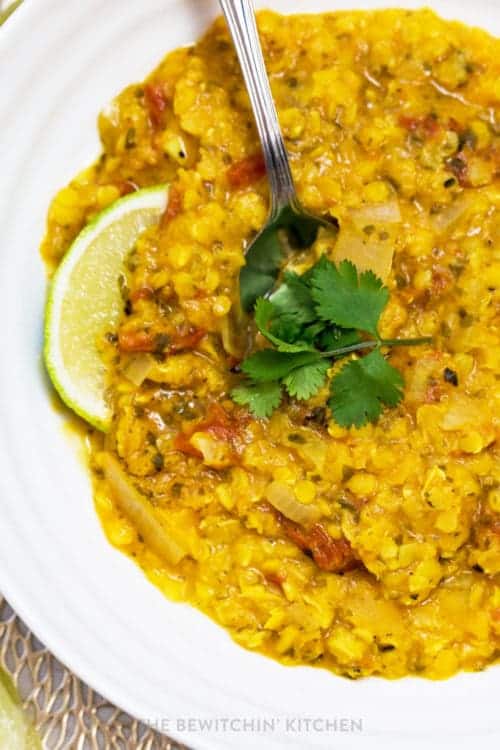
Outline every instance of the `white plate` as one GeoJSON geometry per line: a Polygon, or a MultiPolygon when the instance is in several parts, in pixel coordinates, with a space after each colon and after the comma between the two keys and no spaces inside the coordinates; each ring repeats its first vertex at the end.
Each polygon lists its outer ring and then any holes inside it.
{"type": "MultiPolygon", "coordinates": [[[[0,32],[0,308],[0,587],[27,623],[68,666],[113,702],[196,748],[355,748],[440,746],[471,747],[471,737],[481,741],[481,750],[498,747],[500,670],[496,668],[438,683],[414,679],[392,682],[375,679],[351,682],[318,669],[288,668],[235,646],[224,631],[194,609],[170,602],[146,581],[138,569],[106,542],[93,509],[88,478],[50,402],[40,360],[45,280],[38,252],[49,197],[97,154],[96,116],[105,103],[125,85],[144,76],[168,50],[197,38],[217,11],[213,0],[82,0],[27,0],[0,32]],[[327,733],[325,721],[343,717],[363,721],[363,731],[327,733]],[[236,719],[230,730],[202,730],[198,721],[204,717],[236,719]],[[273,728],[260,734],[242,730],[241,720],[254,720],[254,730],[265,717],[275,718],[273,728]],[[297,723],[286,726],[286,716],[316,717],[316,724],[299,732],[297,723]]],[[[500,30],[500,3],[442,0],[429,3],[443,14],[481,25],[498,34],[500,30]]],[[[281,10],[327,10],[351,5],[333,0],[285,0],[263,3],[281,10]]],[[[354,6],[375,7],[377,2],[354,2],[354,6]]],[[[415,7],[418,2],[382,3],[415,7]]]]}

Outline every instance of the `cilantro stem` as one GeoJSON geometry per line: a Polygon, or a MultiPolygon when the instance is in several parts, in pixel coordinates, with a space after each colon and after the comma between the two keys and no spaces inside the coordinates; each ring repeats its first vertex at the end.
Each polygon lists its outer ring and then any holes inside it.
{"type": "Polygon", "coordinates": [[[321,353],[321,357],[335,357],[354,352],[360,350],[382,346],[406,346],[419,345],[432,342],[432,337],[421,337],[419,338],[397,339],[389,339],[371,340],[359,342],[358,343],[321,353]]]}
{"type": "Polygon", "coordinates": [[[376,340],[370,340],[368,341],[364,341],[354,344],[325,352],[321,352],[321,357],[334,357],[353,352],[360,350],[374,347],[379,346],[379,342],[376,340]]]}
{"type": "Polygon", "coordinates": [[[405,346],[420,345],[432,342],[432,337],[418,337],[420,338],[386,339],[381,339],[379,343],[384,346],[405,346]]]}

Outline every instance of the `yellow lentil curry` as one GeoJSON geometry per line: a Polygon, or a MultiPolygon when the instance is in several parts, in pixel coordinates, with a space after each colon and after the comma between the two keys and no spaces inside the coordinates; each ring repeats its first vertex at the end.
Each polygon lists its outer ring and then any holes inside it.
{"type": "Polygon", "coordinates": [[[392,678],[414,673],[441,679],[461,669],[477,671],[497,658],[500,645],[500,371],[499,322],[500,300],[500,42],[484,32],[441,20],[431,12],[391,10],[282,17],[269,11],[258,14],[262,45],[300,199],[309,210],[337,218],[341,229],[336,241],[321,232],[308,257],[299,256],[301,272],[324,252],[333,258],[340,248],[371,246],[382,257],[391,298],[382,318],[382,336],[433,336],[431,345],[392,349],[389,359],[404,373],[405,400],[362,429],[338,427],[330,418],[323,394],[305,402],[287,398],[269,419],[256,419],[228,396],[241,377],[238,366],[250,346],[260,346],[250,322],[238,312],[238,278],[246,246],[264,224],[268,209],[268,186],[249,103],[228,31],[220,18],[196,45],[171,52],[143,84],[127,87],[99,117],[102,158],[57,195],[50,208],[43,256],[55,266],[78,231],[101,208],[136,188],[170,182],[170,203],[159,225],[144,232],[130,256],[122,283],[125,310],[118,331],[107,331],[100,344],[109,372],[109,396],[114,415],[109,434],[90,433],[96,507],[109,541],[134,559],[167,597],[192,603],[224,626],[238,643],[292,664],[314,664],[351,677],[377,674],[392,678]],[[132,496],[136,511],[123,513],[122,492],[132,496]]]}

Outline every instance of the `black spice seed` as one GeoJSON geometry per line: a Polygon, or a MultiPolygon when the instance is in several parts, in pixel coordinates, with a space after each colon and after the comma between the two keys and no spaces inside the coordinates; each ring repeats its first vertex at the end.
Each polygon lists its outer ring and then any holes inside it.
{"type": "Polygon", "coordinates": [[[445,188],[449,188],[455,185],[456,184],[456,180],[454,177],[450,177],[444,181],[443,185],[445,188]]]}
{"type": "Polygon", "coordinates": [[[298,444],[303,444],[307,441],[306,440],[301,434],[296,433],[292,433],[288,435],[288,440],[291,442],[298,444]]]}
{"type": "Polygon", "coordinates": [[[152,461],[154,466],[157,471],[161,471],[163,469],[164,465],[164,459],[162,454],[158,453],[157,453],[152,457],[152,461]]]}
{"type": "Polygon", "coordinates": [[[172,496],[177,497],[181,495],[183,487],[182,483],[176,482],[172,484],[171,489],[170,487],[172,496]]]}
{"type": "Polygon", "coordinates": [[[395,650],[396,647],[392,644],[378,644],[378,650],[381,652],[387,652],[395,650]]]}
{"type": "Polygon", "coordinates": [[[453,370],[447,367],[446,367],[443,372],[443,376],[445,381],[451,384],[456,387],[457,385],[458,387],[458,377],[457,372],[453,370]]]}
{"type": "Polygon", "coordinates": [[[469,327],[473,324],[474,320],[473,316],[469,313],[463,308],[459,308],[458,312],[460,319],[460,325],[463,327],[469,327]]]}
{"type": "Polygon", "coordinates": [[[348,480],[355,474],[355,470],[353,467],[346,465],[345,464],[342,468],[342,480],[345,481],[350,481],[348,480]]]}
{"type": "Polygon", "coordinates": [[[136,132],[135,128],[132,127],[127,130],[125,140],[125,148],[128,149],[134,148],[136,144],[136,132]]]}
{"type": "Polygon", "coordinates": [[[481,565],[477,564],[474,564],[472,567],[473,570],[479,573],[484,573],[484,570],[481,565]]]}
{"type": "Polygon", "coordinates": [[[127,299],[124,305],[124,311],[125,315],[130,316],[132,313],[132,304],[130,299],[127,299]]]}

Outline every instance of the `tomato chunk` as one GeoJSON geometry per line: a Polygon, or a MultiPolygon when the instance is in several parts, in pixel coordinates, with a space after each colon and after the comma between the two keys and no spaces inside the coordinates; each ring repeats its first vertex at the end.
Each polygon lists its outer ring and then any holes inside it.
{"type": "Polygon", "coordinates": [[[199,458],[203,457],[201,453],[190,441],[191,436],[183,432],[179,432],[174,439],[173,443],[174,449],[187,455],[190,455],[199,458]]]}
{"type": "Polygon", "coordinates": [[[130,297],[131,301],[134,302],[141,299],[152,299],[154,296],[154,291],[151,287],[143,286],[131,292],[130,297]]]}
{"type": "Polygon", "coordinates": [[[150,353],[155,351],[156,345],[155,336],[147,331],[141,330],[135,331],[120,331],[118,335],[118,344],[121,351],[133,353],[150,353]]]}
{"type": "Polygon", "coordinates": [[[399,124],[406,129],[411,132],[417,133],[422,136],[427,137],[431,137],[437,134],[440,129],[440,125],[437,117],[433,114],[429,114],[424,116],[414,116],[402,115],[399,119],[399,124]]]}
{"type": "Polygon", "coordinates": [[[250,186],[262,178],[266,173],[266,169],[263,154],[259,153],[245,158],[231,165],[227,171],[227,178],[231,187],[236,189],[250,186]]]}
{"type": "Polygon", "coordinates": [[[165,210],[161,218],[161,226],[164,227],[168,225],[182,210],[183,204],[183,197],[181,192],[176,186],[172,186],[169,191],[168,202],[165,210]]]}
{"type": "Polygon", "coordinates": [[[188,429],[182,432],[179,432],[174,441],[174,447],[178,450],[190,455],[201,456],[201,453],[191,443],[190,438],[196,433],[208,433],[218,440],[231,443],[237,438],[241,430],[242,423],[229,414],[218,403],[213,403],[210,407],[205,417],[201,420],[193,424],[190,424],[188,429]]]}
{"type": "Polygon", "coordinates": [[[163,114],[166,108],[168,100],[163,85],[156,83],[147,83],[144,89],[145,100],[151,124],[156,128],[162,124],[163,118],[163,114]]]}
{"type": "Polygon", "coordinates": [[[338,539],[333,539],[321,523],[317,523],[307,530],[282,516],[282,524],[286,534],[300,549],[311,554],[318,567],[325,571],[338,573],[354,569],[360,565],[360,561],[356,557],[348,540],[344,538],[338,539]]]}
{"type": "Polygon", "coordinates": [[[198,343],[203,339],[206,334],[206,331],[202,329],[193,329],[187,333],[174,337],[169,348],[170,353],[175,353],[187,349],[195,349],[198,343]]]}

